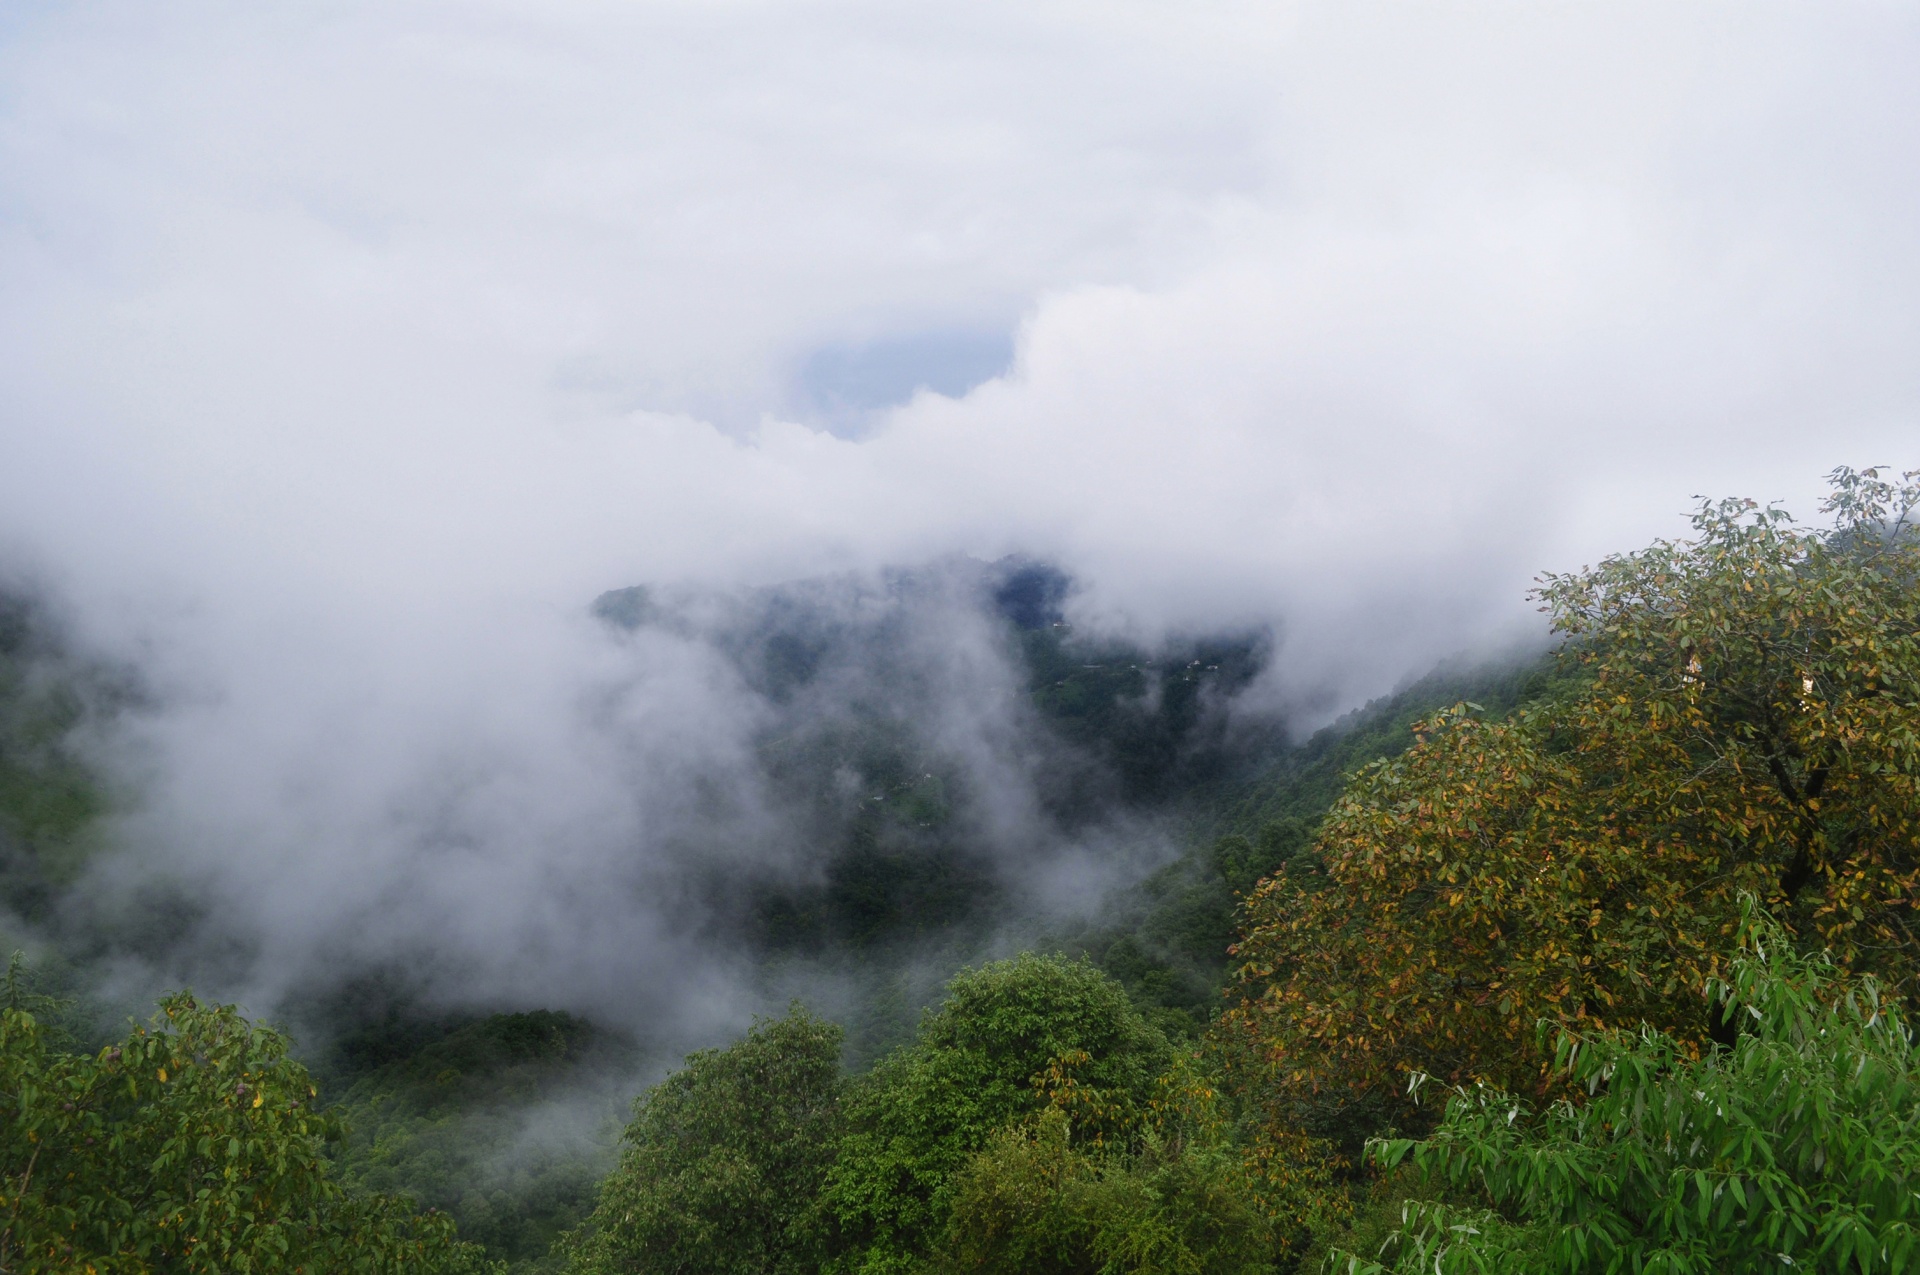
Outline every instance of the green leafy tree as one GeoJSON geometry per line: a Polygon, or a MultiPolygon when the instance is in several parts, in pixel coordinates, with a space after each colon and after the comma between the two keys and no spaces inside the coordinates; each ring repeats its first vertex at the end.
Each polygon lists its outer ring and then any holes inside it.
{"type": "Polygon", "coordinates": [[[1259,1055],[1280,1109],[1304,1094],[1341,1086],[1391,1094],[1409,1070],[1536,1094],[1561,1081],[1534,1030],[1542,1018],[1588,1030],[1652,1022],[1697,1050],[1714,1028],[1698,990],[1721,970],[1746,892],[1764,899],[1801,940],[1829,947],[1845,968],[1877,971],[1894,996],[1909,995],[1920,966],[1914,907],[1920,891],[1920,538],[1911,523],[1920,485],[1842,469],[1834,474],[1833,527],[1813,530],[1745,500],[1702,505],[1691,541],[1664,542],[1571,576],[1548,576],[1540,593],[1580,677],[1562,695],[1492,722],[1463,707],[1426,721],[1412,750],[1360,772],[1319,833],[1316,871],[1263,882],[1247,902],[1240,975],[1245,1000],[1232,1019],[1259,1055]]]}
{"type": "Polygon", "coordinates": [[[1370,1275],[1382,1272],[1509,1272],[1542,1275],[1630,1271],[1677,1275],[1783,1271],[1898,1272],[1920,1267],[1920,1062],[1904,1018],[1871,977],[1849,981],[1828,956],[1803,957],[1779,925],[1758,914],[1749,917],[1744,950],[1711,993],[1723,1016],[1740,1027],[1735,1044],[1697,1056],[1679,1040],[1651,1029],[1557,1034],[1556,1065],[1586,1099],[1556,1101],[1536,1116],[1526,1102],[1481,1085],[1456,1090],[1439,1131],[1425,1142],[1392,1141],[1375,1145],[1376,1159],[1387,1168],[1410,1159],[1419,1172],[1458,1193],[1478,1194],[1491,1208],[1414,1202],[1397,1234],[1376,1254],[1335,1253],[1328,1269],[1370,1275]]]}
{"type": "Polygon", "coordinates": [[[915,1042],[882,1060],[848,1096],[848,1130],[829,1175],[824,1201],[838,1251],[829,1268],[867,1273],[910,1270],[928,1258],[946,1230],[957,1175],[996,1131],[1047,1105],[1033,1081],[1059,1059],[1082,1053],[1076,1082],[1095,1095],[1111,1125],[1123,1124],[1150,1102],[1172,1055],[1165,1037],[1144,1019],[1119,986],[1087,962],[1027,955],[964,972],[951,981],[945,1003],[925,1019],[915,1042]]]}
{"type": "Polygon", "coordinates": [[[1074,1146],[1070,1118],[1060,1109],[1047,1109],[1034,1120],[998,1131],[956,1177],[946,1242],[937,1265],[941,1270],[989,1275],[1022,1275],[1037,1271],[1066,1275],[1245,1275],[1273,1270],[1276,1248],[1273,1225],[1240,1156],[1225,1146],[1189,1144],[1145,1130],[1133,1147],[1109,1149],[1074,1146]]]}
{"type": "Polygon", "coordinates": [[[32,1013],[0,1008],[0,1269],[79,1273],[352,1272],[477,1272],[486,1269],[474,1247],[457,1242],[451,1220],[391,1198],[351,1194],[333,1178],[323,1148],[342,1134],[338,1121],[313,1109],[315,1091],[304,1068],[288,1057],[285,1037],[251,1024],[230,1007],[208,1007],[183,994],[166,999],[153,1023],[94,1055],[53,1049],[32,1013]]]}
{"type": "Polygon", "coordinates": [[[1157,1083],[1157,1096],[1141,1108],[1080,1081],[1088,1055],[1077,1051],[1055,1060],[1033,1083],[1048,1105],[1014,1125],[998,1130],[953,1180],[951,1212],[936,1267],[945,1271],[1013,1274],[1041,1270],[1060,1273],[1238,1275],[1269,1271],[1286,1252],[1314,1202],[1270,1179],[1233,1139],[1234,1124],[1201,1054],[1179,1056],[1157,1083]]]}
{"type": "Polygon", "coordinates": [[[781,1019],[758,1023],[734,1046],[692,1054],[685,1067],[637,1099],[621,1163],[602,1185],[597,1207],[586,1225],[566,1242],[569,1271],[581,1275],[666,1271],[682,1273],[794,1272],[818,1268],[812,1219],[839,1125],[841,1029],[796,1007],[781,1019]]]}

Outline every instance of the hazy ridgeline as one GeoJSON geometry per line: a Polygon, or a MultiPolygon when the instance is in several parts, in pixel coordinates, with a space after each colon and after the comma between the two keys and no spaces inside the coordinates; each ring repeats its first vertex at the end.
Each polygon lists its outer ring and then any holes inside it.
{"type": "MultiPolygon", "coordinates": [[[[1171,858],[1174,825],[1195,794],[1283,747],[1282,721],[1237,707],[1270,655],[1263,633],[1170,642],[1150,652],[1117,638],[1081,635],[1062,618],[1069,580],[1042,564],[956,560],[921,569],[732,593],[633,588],[607,593],[592,606],[596,665],[550,713],[584,757],[572,792],[530,793],[518,768],[548,740],[504,741],[524,756],[462,757],[440,737],[384,784],[377,818],[346,828],[316,825],[305,848],[280,864],[300,885],[299,907],[360,941],[331,947],[297,922],[273,936],[277,887],[254,876],[275,849],[183,848],[147,807],[169,802],[169,722],[194,710],[140,687],[139,670],[84,663],[25,595],[11,594],[7,635],[8,897],[12,911],[70,952],[152,960],[169,975],[287,1005],[325,1002],[334,990],[372,978],[438,1005],[528,999],[521,957],[580,962],[646,956],[632,941],[595,949],[609,920],[714,960],[759,968],[761,955],[819,958],[940,942],[990,943],[992,930],[1084,914],[1103,891],[1171,858]],[[542,878],[532,898],[492,897],[491,958],[515,973],[489,988],[486,969],[448,969],[435,951],[465,944],[457,880],[498,885],[503,862],[542,878]],[[235,891],[264,883],[248,911],[235,891]],[[329,841],[357,840],[331,863],[329,841]],[[594,819],[563,819],[569,801],[594,819]]],[[[650,971],[642,1001],[622,1007],[616,978],[562,1000],[629,1029],[659,1021],[658,980],[650,971]]],[[[296,792],[263,843],[300,832],[296,792]]],[[[320,789],[350,780],[316,769],[305,781],[320,789]]]]}
{"type": "Polygon", "coordinates": [[[640,659],[661,640],[699,643],[719,655],[757,717],[750,775],[702,789],[703,807],[739,845],[713,848],[686,869],[703,880],[705,913],[721,937],[773,952],[814,954],[881,947],[1082,911],[1101,889],[1168,856],[1167,815],[1280,742],[1279,724],[1234,711],[1269,655],[1264,633],[1177,641],[1150,652],[1115,638],[1079,635],[1063,616],[1068,578],[1043,564],[954,561],[870,579],[834,579],[739,595],[676,594],[633,588],[604,595],[594,608],[640,659]],[[743,881],[728,860],[757,835],[759,874],[743,881]]]}

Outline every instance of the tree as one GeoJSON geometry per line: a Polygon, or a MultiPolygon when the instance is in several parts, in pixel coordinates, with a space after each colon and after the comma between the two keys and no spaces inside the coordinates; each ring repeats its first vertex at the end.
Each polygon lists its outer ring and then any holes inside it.
{"type": "Polygon", "coordinates": [[[1146,1106],[1138,1106],[1080,1081],[1089,1056],[1077,1051],[1054,1060],[1032,1083],[1047,1105],[995,1133],[953,1179],[951,1211],[935,1269],[984,1275],[1016,1275],[1041,1270],[1069,1275],[1246,1275],[1271,1271],[1315,1213],[1324,1182],[1276,1181],[1235,1140],[1235,1122],[1202,1053],[1177,1056],[1146,1106]]]}
{"type": "Polygon", "coordinates": [[[775,1273],[817,1269],[812,1213],[833,1149],[839,1123],[841,1030],[796,1006],[782,1019],[757,1023],[739,1043],[690,1055],[684,1068],[638,1098],[620,1164],[601,1186],[598,1206],[583,1229],[567,1241],[568,1270],[579,1275],[613,1275],[617,1272],[670,1271],[688,1275],[750,1271],[775,1273]]]}
{"type": "Polygon", "coordinates": [[[1542,1018],[1588,1031],[1651,1022],[1697,1050],[1713,1029],[1700,988],[1721,972],[1746,892],[1766,900],[1801,941],[1829,947],[1844,968],[1877,971],[1893,997],[1909,996],[1920,968],[1913,921],[1920,879],[1920,544],[1911,521],[1920,485],[1842,469],[1833,474],[1832,528],[1811,530],[1747,500],[1702,504],[1689,541],[1664,542],[1573,575],[1545,577],[1539,593],[1579,677],[1567,692],[1492,723],[1463,705],[1423,723],[1409,752],[1358,773],[1318,834],[1319,871],[1267,880],[1250,896],[1239,954],[1244,1000],[1232,1017],[1286,1095],[1345,1086],[1389,1093],[1409,1070],[1537,1094],[1561,1081],[1534,1030],[1542,1018]]]}
{"type": "Polygon", "coordinates": [[[937,1268],[980,1275],[1023,1275],[1040,1270],[1057,1275],[1250,1275],[1274,1270],[1275,1228],[1240,1157],[1230,1147],[1171,1140],[1145,1129],[1133,1147],[1108,1149],[1073,1145],[1071,1122],[1065,1111],[1049,1107],[1032,1120],[997,1131],[956,1177],[946,1239],[937,1268]]]}
{"type": "Polygon", "coordinates": [[[1401,1228],[1380,1254],[1338,1254],[1329,1268],[1364,1275],[1384,1272],[1660,1273],[1904,1271],[1920,1262],[1920,1061],[1903,1017],[1872,978],[1849,981],[1827,956],[1803,957],[1779,925],[1756,913],[1747,919],[1744,950],[1712,992],[1718,1013],[1742,1027],[1732,1046],[1697,1055],[1680,1040],[1650,1029],[1557,1034],[1556,1066],[1588,1100],[1556,1102],[1537,1115],[1525,1102],[1484,1086],[1458,1089],[1432,1139],[1376,1143],[1375,1158],[1385,1168],[1410,1160],[1421,1174],[1493,1207],[1413,1203],[1401,1228]]]}
{"type": "MultiPolygon", "coordinates": [[[[1145,1021],[1121,988],[1088,962],[1027,955],[961,973],[950,984],[945,1002],[924,1021],[915,1042],[882,1060],[848,1095],[848,1129],[828,1178],[824,1200],[838,1251],[829,1269],[872,1274],[913,1269],[932,1253],[947,1226],[957,1175],[998,1129],[1016,1122],[1047,1104],[1034,1080],[1063,1058],[1084,1056],[1075,1069],[1077,1084],[1097,1096],[1108,1124],[1121,1124],[1155,1098],[1155,1083],[1172,1057],[1165,1037],[1145,1021]]],[[[1100,1125],[1088,1122],[1082,1135],[1096,1138],[1100,1125]]]]}
{"type": "Polygon", "coordinates": [[[476,1248],[457,1242],[451,1220],[388,1197],[352,1195],[333,1178],[323,1148],[342,1134],[338,1121],[313,1109],[315,1091],[304,1068],[288,1057],[285,1037],[247,1022],[231,1006],[208,1007],[184,993],[164,1000],[152,1025],[91,1056],[53,1049],[32,1013],[0,1008],[0,1270],[115,1273],[166,1272],[453,1273],[485,1270],[476,1248]]]}

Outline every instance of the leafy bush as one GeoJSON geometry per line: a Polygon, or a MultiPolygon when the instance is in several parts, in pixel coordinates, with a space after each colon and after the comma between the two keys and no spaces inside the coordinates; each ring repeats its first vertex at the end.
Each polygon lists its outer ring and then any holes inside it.
{"type": "Polygon", "coordinates": [[[956,1178],[946,1240],[939,1264],[942,1270],[998,1275],[1043,1271],[1065,1275],[1245,1275],[1272,1270],[1275,1248],[1273,1231],[1239,1157],[1227,1148],[1172,1142],[1150,1135],[1134,1150],[1094,1151],[1072,1145],[1070,1121],[1064,1110],[1048,1109],[1031,1122],[998,1131],[956,1178]]]}
{"type": "Polygon", "coordinates": [[[152,1025],[91,1056],[53,1049],[33,1014],[0,1008],[0,1210],[0,1269],[63,1272],[404,1272],[426,1274],[484,1270],[477,1249],[456,1241],[452,1220],[389,1198],[351,1194],[332,1177],[323,1145],[341,1135],[339,1122],[311,1107],[316,1093],[304,1068],[286,1056],[286,1038],[249,1023],[231,1007],[208,1007],[183,994],[166,999],[152,1025]]]}
{"type": "Polygon", "coordinates": [[[1483,1086],[1456,1090],[1441,1128],[1428,1141],[1379,1143],[1375,1156],[1386,1167],[1410,1158],[1429,1177],[1484,1196],[1491,1208],[1417,1204],[1381,1254],[1339,1254],[1330,1267],[1351,1272],[1651,1272],[1904,1271],[1920,1265],[1920,1060],[1904,1020],[1871,978],[1849,984],[1828,957],[1799,956],[1780,926],[1757,915],[1749,922],[1745,949],[1713,991],[1724,1015],[1742,1029],[1734,1046],[1701,1053],[1654,1030],[1558,1034],[1556,1065],[1589,1100],[1555,1102],[1537,1117],[1524,1102],[1483,1086]]]}

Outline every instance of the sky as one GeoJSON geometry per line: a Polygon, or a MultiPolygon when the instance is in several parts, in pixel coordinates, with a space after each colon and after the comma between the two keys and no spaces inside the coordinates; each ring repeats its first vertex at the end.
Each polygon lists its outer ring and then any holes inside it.
{"type": "MultiPolygon", "coordinates": [[[[102,3],[16,3],[0,19],[0,561],[49,583],[92,643],[137,660],[169,709],[147,728],[130,841],[256,899],[353,864],[365,896],[314,912],[317,929],[372,915],[423,860],[395,813],[482,753],[515,779],[459,788],[505,875],[440,898],[450,918],[537,896],[506,923],[563,933],[570,913],[534,883],[566,845],[633,839],[635,766],[582,739],[578,703],[632,671],[583,616],[600,590],[646,581],[729,588],[962,555],[1051,557],[1076,573],[1082,621],[1145,634],[1267,623],[1280,635],[1268,695],[1324,717],[1457,654],[1537,632],[1530,581],[1683,530],[1695,496],[1749,495],[1811,514],[1832,466],[1920,463],[1920,7],[1896,3],[1278,3],[523,2],[102,3]]],[[[648,755],[743,748],[753,709],[663,652],[627,742],[648,755]]]]}

